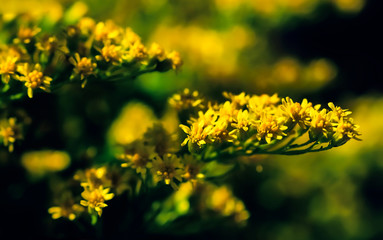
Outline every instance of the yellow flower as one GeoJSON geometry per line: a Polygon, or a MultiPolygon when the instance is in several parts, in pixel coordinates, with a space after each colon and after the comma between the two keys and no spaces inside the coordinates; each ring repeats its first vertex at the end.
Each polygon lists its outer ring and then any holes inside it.
{"type": "Polygon", "coordinates": [[[237,95],[235,95],[231,93],[227,92],[223,92],[223,96],[231,101],[235,106],[242,107],[248,104],[250,97],[250,96],[245,94],[245,92],[243,92],[237,95]]]}
{"type": "Polygon", "coordinates": [[[311,119],[309,133],[310,138],[313,139],[317,140],[323,136],[326,138],[328,137],[328,134],[332,132],[333,126],[331,122],[332,118],[332,112],[327,112],[326,108],[321,110],[321,111],[315,109],[311,109],[311,119]]]}
{"type": "Polygon", "coordinates": [[[347,109],[342,109],[341,107],[333,105],[335,104],[331,102],[329,102],[328,105],[332,111],[332,117],[335,118],[336,121],[340,121],[343,118],[348,118],[349,115],[353,113],[347,109]]]}
{"type": "Polygon", "coordinates": [[[25,85],[28,89],[28,95],[31,99],[33,96],[33,90],[39,88],[47,92],[50,92],[50,84],[52,80],[52,78],[45,76],[41,70],[41,68],[40,64],[36,64],[32,66],[27,63],[24,64],[19,66],[18,67],[18,71],[21,75],[22,76],[18,76],[18,80],[25,82],[25,85]]]}
{"type": "Polygon", "coordinates": [[[353,119],[351,118],[341,118],[339,122],[340,123],[333,124],[336,125],[335,129],[335,133],[333,137],[334,142],[336,146],[338,146],[342,145],[351,139],[354,139],[360,141],[362,140],[358,137],[362,134],[358,131],[359,127],[359,126],[354,124],[353,119]]]}
{"type": "Polygon", "coordinates": [[[3,120],[0,124],[0,138],[2,139],[4,146],[8,146],[8,148],[9,152],[13,152],[14,148],[14,144],[17,140],[22,139],[22,135],[21,126],[16,124],[16,119],[14,118],[10,118],[7,120],[3,120]]]}
{"type": "Polygon", "coordinates": [[[5,56],[1,55],[0,62],[0,74],[2,78],[3,83],[8,84],[11,76],[12,76],[15,74],[17,67],[16,69],[16,64],[19,59],[18,57],[12,56],[5,56]]]}
{"type": "Polygon", "coordinates": [[[171,61],[172,65],[172,69],[175,70],[179,70],[183,63],[181,58],[179,52],[175,51],[173,51],[167,55],[167,58],[171,61]]]}
{"type": "Polygon", "coordinates": [[[176,155],[172,154],[165,154],[162,158],[158,156],[153,160],[153,166],[151,170],[152,172],[154,182],[157,183],[160,181],[164,181],[167,185],[171,185],[173,189],[177,190],[178,188],[177,184],[174,182],[174,178],[175,179],[179,181],[182,181],[182,176],[184,167],[180,160],[176,155]]]}
{"type": "Polygon", "coordinates": [[[297,102],[293,102],[292,98],[287,97],[283,99],[282,98],[282,103],[280,106],[281,111],[282,110],[283,114],[287,116],[294,123],[298,123],[301,128],[306,129],[310,124],[310,111],[312,107],[312,103],[307,101],[307,99],[303,99],[301,104],[297,102]]]}
{"type": "Polygon", "coordinates": [[[99,55],[96,56],[96,59],[100,61],[103,60],[107,61],[105,62],[110,62],[115,65],[117,65],[122,62],[122,57],[124,53],[121,46],[115,45],[109,42],[104,45],[104,47],[100,50],[101,56],[99,55]]]}
{"type": "Polygon", "coordinates": [[[94,188],[85,187],[84,191],[80,195],[86,200],[81,200],[80,203],[83,206],[88,207],[88,211],[89,213],[93,213],[93,211],[96,211],[99,216],[101,216],[103,208],[109,206],[104,202],[110,200],[114,197],[114,193],[109,193],[110,189],[108,188],[103,189],[103,186],[98,186],[100,187],[92,189],[94,188]]]}
{"type": "Polygon", "coordinates": [[[276,93],[271,96],[267,94],[257,95],[253,95],[249,100],[249,108],[252,108],[257,109],[260,107],[262,108],[274,106],[280,102],[280,99],[276,93]]]}
{"type": "Polygon", "coordinates": [[[110,20],[106,22],[98,22],[96,26],[95,27],[94,33],[94,37],[96,41],[112,41],[115,43],[119,43],[121,40],[122,29],[116,25],[115,25],[113,21],[110,20]]]}
{"type": "Polygon", "coordinates": [[[284,125],[284,124],[286,120],[284,117],[279,117],[275,115],[271,115],[264,112],[261,116],[260,122],[259,123],[257,127],[257,132],[256,136],[259,141],[262,141],[263,139],[268,143],[272,143],[270,142],[274,139],[281,140],[284,136],[288,135],[283,131],[287,130],[287,126],[284,125]]]}
{"type": "Polygon", "coordinates": [[[140,173],[145,176],[146,174],[147,169],[151,167],[152,166],[151,159],[155,157],[156,155],[154,151],[155,147],[153,146],[148,146],[143,143],[143,141],[136,141],[132,143],[125,147],[125,153],[118,156],[118,159],[126,161],[126,162],[121,164],[121,167],[130,167],[137,170],[135,172],[140,173]]]}
{"type": "Polygon", "coordinates": [[[205,122],[203,121],[197,121],[199,122],[195,122],[189,127],[182,124],[179,125],[182,130],[188,135],[186,139],[182,142],[181,146],[185,146],[189,141],[189,149],[194,149],[195,145],[197,145],[199,149],[200,148],[208,142],[209,142],[208,136],[212,133],[212,130],[213,126],[211,125],[205,126],[205,122]]]}
{"type": "Polygon", "coordinates": [[[69,50],[66,45],[66,41],[57,39],[57,37],[53,36],[47,36],[43,38],[43,39],[36,43],[36,47],[41,51],[45,52],[52,53],[55,51],[62,52],[60,53],[68,54],[69,52],[69,50]]]}
{"type": "Polygon", "coordinates": [[[181,110],[188,109],[196,107],[202,108],[203,106],[202,104],[204,100],[200,96],[198,92],[199,91],[191,91],[187,88],[185,88],[182,93],[174,94],[169,100],[169,104],[173,107],[179,111],[181,110]]]}
{"type": "Polygon", "coordinates": [[[93,61],[89,58],[85,57],[80,58],[80,55],[77,53],[75,53],[74,57],[70,57],[69,60],[69,62],[75,66],[74,68],[74,72],[78,75],[80,75],[81,80],[85,80],[82,84],[82,87],[85,87],[86,81],[86,78],[91,75],[95,75],[95,70],[97,66],[97,64],[92,62],[93,61]]]}
{"type": "Polygon", "coordinates": [[[166,59],[166,55],[165,51],[160,45],[156,43],[152,43],[152,44],[148,52],[148,53],[151,58],[155,58],[159,61],[164,61],[166,59]]]}
{"type": "Polygon", "coordinates": [[[121,44],[124,48],[128,48],[135,44],[135,43],[139,42],[139,43],[141,42],[141,38],[130,28],[128,28],[130,27],[126,28],[123,34],[123,38],[122,39],[121,44]]]}
{"type": "Polygon", "coordinates": [[[83,206],[80,205],[75,203],[73,199],[72,194],[69,192],[64,192],[61,197],[59,205],[51,207],[48,209],[48,213],[52,215],[52,219],[57,219],[63,217],[68,219],[72,221],[76,219],[84,210],[83,206]]]}
{"type": "Polygon", "coordinates": [[[94,20],[94,19],[88,17],[84,17],[80,19],[77,25],[77,26],[80,31],[82,35],[88,36],[95,31],[96,24],[94,20]]]}
{"type": "Polygon", "coordinates": [[[13,42],[17,43],[22,42],[22,43],[27,44],[31,43],[32,39],[41,31],[41,29],[36,27],[32,28],[27,27],[23,26],[21,26],[18,31],[17,36],[17,38],[13,40],[15,41],[13,42]]]}
{"type": "Polygon", "coordinates": [[[198,180],[204,178],[204,176],[201,172],[201,167],[202,169],[203,164],[196,159],[196,158],[189,154],[185,154],[187,155],[183,155],[182,159],[185,166],[184,167],[184,173],[182,176],[182,177],[191,182],[194,183],[198,180]]]}
{"type": "Polygon", "coordinates": [[[140,42],[135,42],[129,49],[128,54],[123,58],[129,61],[132,60],[142,61],[146,59],[148,56],[147,50],[146,49],[144,45],[140,42]]]}
{"type": "Polygon", "coordinates": [[[86,169],[85,171],[81,170],[80,170],[74,175],[74,179],[81,182],[81,186],[86,187],[93,188],[91,189],[96,189],[102,186],[110,187],[111,185],[111,179],[108,178],[107,174],[107,170],[106,166],[102,166],[104,167],[86,169]]]}

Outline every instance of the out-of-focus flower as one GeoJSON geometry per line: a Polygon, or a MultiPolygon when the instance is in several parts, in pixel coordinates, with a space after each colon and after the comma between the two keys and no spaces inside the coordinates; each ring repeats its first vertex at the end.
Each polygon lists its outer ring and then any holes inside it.
{"type": "Polygon", "coordinates": [[[150,145],[145,145],[143,141],[138,140],[124,147],[124,149],[125,153],[119,155],[117,158],[124,161],[125,162],[121,164],[121,167],[130,167],[136,170],[137,173],[141,173],[144,176],[146,176],[146,171],[152,167],[152,165],[151,160],[156,156],[155,151],[155,147],[150,145]]]}
{"type": "Polygon", "coordinates": [[[98,168],[95,167],[83,170],[78,170],[74,176],[75,180],[79,181],[84,188],[89,188],[96,189],[100,187],[100,186],[109,187],[111,186],[111,179],[108,177],[107,172],[107,166],[103,166],[98,168]]]}
{"type": "Polygon", "coordinates": [[[16,64],[19,59],[18,57],[10,56],[6,56],[2,54],[0,56],[0,72],[1,78],[3,83],[8,84],[11,77],[14,77],[15,71],[16,73],[17,66],[16,64]]]}
{"type": "Polygon", "coordinates": [[[137,102],[133,102],[128,104],[122,109],[120,114],[118,118],[114,121],[109,131],[110,140],[114,143],[121,145],[126,145],[136,140],[141,138],[148,128],[152,126],[157,119],[154,113],[151,108],[146,105],[142,103],[137,102]]]}
{"type": "Polygon", "coordinates": [[[178,187],[174,180],[182,181],[182,176],[184,167],[180,160],[176,155],[172,154],[167,154],[162,157],[162,158],[158,156],[157,157],[153,159],[152,164],[152,169],[151,169],[153,177],[154,182],[157,183],[161,181],[164,181],[166,185],[171,185],[174,190],[178,189],[178,187]]]}
{"type": "Polygon", "coordinates": [[[14,148],[14,143],[18,140],[19,140],[23,138],[21,125],[20,124],[16,124],[16,118],[11,118],[7,119],[3,119],[0,123],[0,138],[2,141],[4,146],[8,147],[9,152],[13,152],[14,148]]]}
{"type": "Polygon", "coordinates": [[[233,216],[236,222],[240,223],[244,223],[248,219],[250,215],[246,209],[242,201],[233,196],[232,192],[225,186],[220,187],[215,189],[208,195],[210,195],[206,200],[207,207],[225,216],[233,216]]]}
{"type": "Polygon", "coordinates": [[[187,88],[186,88],[180,93],[174,94],[169,100],[169,104],[173,107],[178,110],[178,111],[193,108],[197,108],[195,107],[201,108],[203,107],[202,102],[203,104],[204,99],[200,96],[198,91],[192,91],[187,88]]]}
{"type": "Polygon", "coordinates": [[[36,27],[32,28],[23,26],[21,26],[17,34],[17,38],[14,39],[14,43],[20,43],[27,44],[31,43],[33,39],[41,30],[40,28],[36,27]]]}
{"type": "Polygon", "coordinates": [[[67,153],[63,151],[49,150],[43,150],[37,151],[27,152],[23,154],[21,158],[22,164],[31,175],[36,176],[42,176],[47,173],[61,171],[65,169],[69,166],[70,162],[70,157],[67,153]]]}
{"type": "Polygon", "coordinates": [[[72,221],[76,219],[83,211],[84,213],[84,207],[78,204],[76,204],[71,193],[69,192],[64,192],[58,201],[59,202],[58,206],[49,207],[48,212],[52,215],[52,219],[56,219],[61,218],[61,217],[66,218],[72,221]]]}

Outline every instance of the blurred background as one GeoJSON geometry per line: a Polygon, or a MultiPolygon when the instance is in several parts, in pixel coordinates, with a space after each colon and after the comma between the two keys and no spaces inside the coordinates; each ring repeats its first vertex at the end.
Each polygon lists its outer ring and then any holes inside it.
{"type": "MultiPolygon", "coordinates": [[[[278,93],[280,97],[288,96],[297,101],[307,98],[315,104],[325,105],[331,101],[338,105],[352,110],[355,121],[361,126],[362,142],[352,141],[341,147],[326,152],[292,156],[257,156],[240,160],[245,167],[225,178],[225,183],[236,198],[241,199],[249,214],[246,224],[240,226],[207,224],[203,227],[192,225],[171,225],[172,219],[159,221],[160,228],[142,234],[142,238],[160,236],[172,239],[181,236],[185,238],[258,239],[297,239],[383,239],[383,101],[382,88],[383,74],[381,22],[382,0],[201,0],[189,1],[167,0],[90,0],[79,2],[68,0],[17,0],[0,3],[0,15],[28,12],[37,16],[46,14],[53,22],[62,17],[67,9],[73,8],[100,21],[111,19],[121,26],[129,26],[148,44],[156,42],[168,49],[180,51],[184,64],[179,72],[151,73],[139,77],[134,84],[134,88],[122,89],[117,86],[92,86],[85,95],[77,92],[57,98],[42,96],[22,106],[34,122],[45,122],[44,128],[38,124],[39,134],[24,137],[36,140],[23,143],[15,155],[10,156],[3,147],[0,151],[1,205],[5,206],[1,220],[9,223],[9,228],[0,227],[0,235],[9,232],[44,238],[90,238],[68,222],[53,223],[46,209],[51,205],[51,188],[43,176],[56,169],[37,171],[21,161],[21,153],[44,148],[64,150],[78,162],[65,165],[63,175],[69,175],[88,160],[83,153],[104,147],[107,130],[117,117],[123,106],[133,100],[143,102],[159,115],[164,111],[168,97],[186,87],[196,90],[208,98],[222,100],[222,90],[237,93],[244,91],[250,94],[278,93]],[[44,115],[44,109],[54,109],[56,105],[60,106],[60,113],[44,115]],[[81,110],[85,111],[85,120],[78,117],[81,110]],[[78,108],[78,102],[85,104],[83,109],[78,108]],[[45,107],[36,110],[36,103],[45,107]]],[[[103,233],[112,235],[113,226],[106,225],[103,233]]],[[[113,222],[113,216],[105,214],[105,221],[113,222]]]]}

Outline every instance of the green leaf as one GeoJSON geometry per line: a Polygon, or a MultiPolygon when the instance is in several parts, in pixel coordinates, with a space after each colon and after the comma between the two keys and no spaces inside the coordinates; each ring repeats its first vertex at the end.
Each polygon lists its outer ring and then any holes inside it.
{"type": "Polygon", "coordinates": [[[97,212],[96,214],[95,212],[91,214],[91,223],[93,226],[97,223],[98,219],[97,212]]]}
{"type": "Polygon", "coordinates": [[[24,95],[24,93],[17,93],[19,94],[15,94],[10,96],[10,100],[16,100],[21,99],[24,95]]]}
{"type": "Polygon", "coordinates": [[[218,161],[213,161],[208,163],[203,167],[202,172],[206,177],[206,178],[210,178],[219,177],[225,175],[231,170],[232,170],[235,165],[236,164],[223,164],[216,162],[218,161]]]}

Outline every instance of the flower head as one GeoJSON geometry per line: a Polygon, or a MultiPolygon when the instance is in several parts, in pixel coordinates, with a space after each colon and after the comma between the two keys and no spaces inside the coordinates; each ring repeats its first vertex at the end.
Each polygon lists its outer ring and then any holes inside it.
{"type": "Polygon", "coordinates": [[[288,135],[283,131],[287,130],[287,126],[284,125],[285,121],[285,117],[279,117],[275,115],[271,115],[264,112],[261,117],[261,118],[257,127],[257,134],[256,136],[259,141],[265,140],[268,144],[269,143],[274,139],[281,140],[284,136],[288,135]]]}
{"type": "Polygon", "coordinates": [[[80,203],[83,206],[88,207],[89,214],[94,212],[92,211],[96,211],[99,216],[101,216],[103,208],[109,206],[104,202],[110,200],[114,197],[114,193],[109,193],[110,189],[108,188],[103,189],[103,186],[99,186],[98,188],[93,188],[85,187],[84,191],[80,195],[86,200],[81,200],[80,203]]]}
{"type": "Polygon", "coordinates": [[[183,155],[182,159],[184,164],[184,174],[181,176],[185,179],[194,183],[198,180],[204,178],[204,176],[201,172],[201,171],[203,164],[190,154],[185,154],[187,155],[183,155]]]}
{"type": "Polygon", "coordinates": [[[49,207],[48,212],[52,215],[52,219],[56,219],[61,218],[61,217],[66,218],[72,221],[76,219],[84,210],[84,207],[78,204],[76,204],[71,193],[69,192],[65,192],[60,196],[62,196],[58,205],[58,206],[49,207]]]}
{"type": "Polygon", "coordinates": [[[339,122],[340,123],[333,124],[336,125],[334,132],[335,131],[333,138],[335,145],[338,146],[342,145],[351,139],[360,140],[358,141],[362,140],[358,137],[362,134],[357,130],[359,129],[359,125],[354,124],[354,122],[352,118],[341,118],[339,122]]]}
{"type": "Polygon", "coordinates": [[[204,145],[209,141],[208,137],[212,132],[213,126],[211,125],[206,126],[204,121],[197,121],[199,122],[194,122],[190,127],[190,129],[188,126],[180,124],[180,128],[188,135],[181,145],[182,146],[186,145],[189,141],[189,149],[200,148],[204,145]]]}
{"type": "Polygon", "coordinates": [[[187,88],[185,88],[182,93],[178,93],[173,95],[169,100],[169,104],[173,107],[179,111],[181,110],[193,108],[197,107],[202,108],[203,106],[202,104],[204,100],[200,96],[198,91],[191,91],[187,88]]]}
{"type": "Polygon", "coordinates": [[[311,112],[311,119],[309,132],[310,136],[310,138],[315,139],[317,140],[323,136],[323,137],[327,138],[329,134],[333,131],[333,126],[331,122],[332,118],[332,113],[327,111],[326,109],[322,109],[321,111],[315,110],[317,109],[312,109],[311,112]]]}
{"type": "Polygon", "coordinates": [[[86,78],[91,75],[95,75],[95,71],[97,66],[97,64],[93,62],[92,61],[90,58],[84,57],[80,58],[80,55],[77,53],[75,53],[74,57],[69,58],[70,64],[71,62],[74,66],[74,73],[78,75],[80,75],[81,80],[85,80],[82,85],[82,87],[84,87],[86,83],[86,78]]]}
{"type": "Polygon", "coordinates": [[[151,167],[152,166],[151,159],[153,159],[156,155],[154,151],[156,147],[152,146],[144,145],[143,141],[134,141],[134,142],[125,147],[125,153],[117,157],[125,162],[121,164],[121,167],[130,167],[137,170],[135,172],[140,173],[145,176],[147,169],[151,167]]]}
{"type": "Polygon", "coordinates": [[[30,65],[27,63],[23,64],[18,67],[18,72],[22,75],[18,76],[18,80],[25,82],[25,85],[28,89],[28,95],[31,99],[33,96],[33,91],[38,88],[39,88],[47,92],[50,92],[50,84],[52,80],[53,79],[49,77],[44,75],[42,71],[41,66],[40,64],[30,65]]]}
{"type": "Polygon", "coordinates": [[[101,54],[96,56],[96,59],[100,61],[101,60],[103,60],[107,62],[111,62],[112,64],[117,65],[122,62],[123,58],[122,57],[124,53],[124,52],[121,46],[112,44],[109,42],[105,44],[103,48],[99,50],[101,54]]]}
{"type": "Polygon", "coordinates": [[[282,98],[282,103],[280,106],[281,111],[282,110],[283,114],[287,116],[293,123],[298,123],[301,128],[306,129],[310,124],[310,112],[312,107],[312,103],[307,101],[308,100],[303,98],[302,103],[294,102],[291,98],[287,97],[283,99],[282,98]]]}
{"type": "Polygon", "coordinates": [[[22,42],[22,43],[27,44],[31,43],[33,38],[41,31],[41,29],[36,27],[33,28],[22,26],[19,29],[17,34],[17,38],[14,40],[16,44],[17,43],[22,42]]]}
{"type": "Polygon", "coordinates": [[[164,181],[168,186],[170,184],[173,188],[174,189],[178,189],[177,185],[174,181],[174,179],[181,181],[182,179],[183,169],[184,167],[180,160],[176,155],[172,154],[167,154],[162,157],[157,156],[153,161],[153,166],[151,170],[152,172],[154,182],[157,183],[160,181],[164,181]]]}
{"type": "Polygon", "coordinates": [[[17,69],[17,68],[16,64],[19,59],[18,57],[12,56],[5,56],[1,55],[0,58],[0,74],[3,82],[6,84],[8,83],[11,77],[12,76],[14,75],[17,69]]]}
{"type": "Polygon", "coordinates": [[[8,148],[9,152],[13,152],[14,148],[14,144],[17,140],[22,139],[22,135],[21,126],[17,124],[16,123],[16,119],[14,118],[9,118],[8,120],[4,120],[0,122],[0,139],[2,139],[4,146],[8,146],[8,148]]]}

